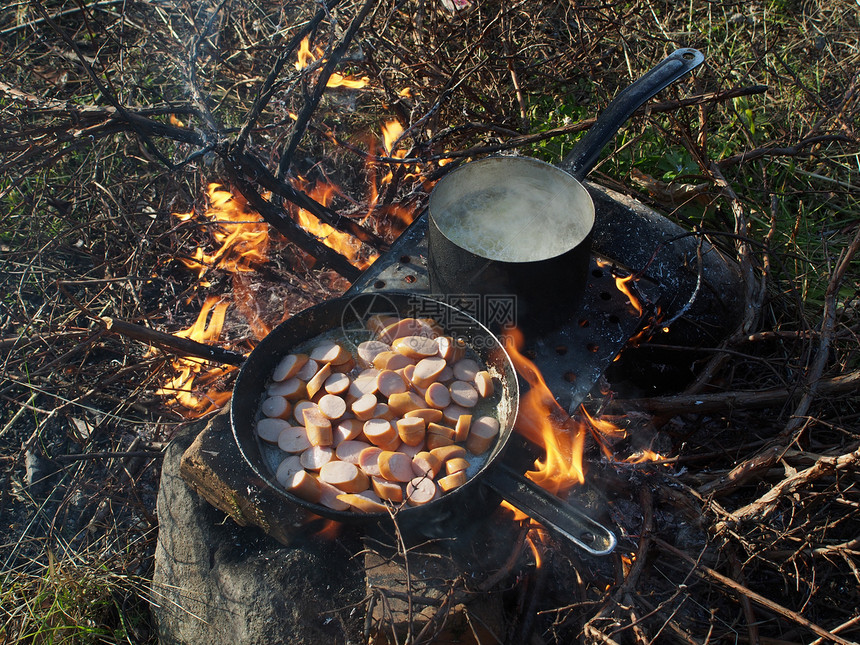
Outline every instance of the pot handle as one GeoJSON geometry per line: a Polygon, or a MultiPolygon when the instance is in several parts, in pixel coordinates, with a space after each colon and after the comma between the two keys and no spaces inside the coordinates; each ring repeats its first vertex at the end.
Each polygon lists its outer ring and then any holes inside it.
{"type": "Polygon", "coordinates": [[[595,165],[602,150],[637,109],[660,91],[689,73],[704,62],[704,55],[698,50],[691,48],[683,48],[675,51],[639,79],[620,92],[612,101],[558,166],[574,176],[577,180],[582,181],[595,165]]]}
{"type": "Polygon", "coordinates": [[[607,555],[613,551],[617,541],[615,536],[611,531],[576,508],[544,490],[502,462],[486,470],[482,476],[482,481],[513,506],[565,537],[590,554],[598,556],[607,555]]]}

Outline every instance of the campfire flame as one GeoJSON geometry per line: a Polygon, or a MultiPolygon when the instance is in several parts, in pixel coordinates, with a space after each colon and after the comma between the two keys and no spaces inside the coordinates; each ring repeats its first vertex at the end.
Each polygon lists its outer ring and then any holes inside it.
{"type": "MultiPolygon", "coordinates": [[[[238,368],[234,366],[220,366],[208,369],[205,361],[188,358],[177,358],[172,362],[176,373],[156,394],[169,397],[179,405],[186,409],[192,417],[201,416],[220,408],[228,402],[231,395],[230,391],[221,391],[216,387],[209,387],[203,394],[196,393],[238,368]],[[196,388],[191,389],[196,380],[196,388]]],[[[229,302],[223,301],[218,296],[208,296],[196,321],[192,326],[174,335],[204,343],[217,341],[220,337],[223,327],[229,302]]]]}
{"type": "MultiPolygon", "coordinates": [[[[178,258],[186,267],[198,273],[198,278],[203,278],[207,271],[215,266],[230,273],[252,272],[267,259],[269,237],[268,226],[259,215],[248,206],[241,197],[232,195],[225,187],[216,183],[209,183],[207,190],[209,205],[203,218],[206,226],[210,228],[213,240],[221,246],[213,253],[206,253],[202,247],[197,247],[192,258],[178,258]]],[[[173,214],[181,221],[190,221],[194,216],[194,211],[186,213],[173,214]]]]}
{"type": "Polygon", "coordinates": [[[634,294],[628,285],[635,276],[632,274],[624,277],[615,276],[616,288],[627,296],[633,308],[639,315],[643,315],[643,308],[638,298],[634,294]]]}
{"type": "MultiPolygon", "coordinates": [[[[196,273],[201,286],[205,286],[204,276],[214,268],[233,274],[234,303],[241,309],[254,334],[260,339],[270,331],[252,304],[246,276],[267,261],[269,244],[268,224],[238,195],[234,196],[221,184],[211,183],[207,187],[208,205],[206,212],[198,219],[217,247],[214,252],[207,252],[203,246],[198,246],[191,258],[179,258],[183,265],[196,273]]],[[[157,392],[184,409],[186,416],[193,418],[207,414],[222,407],[229,401],[232,392],[218,388],[224,376],[236,370],[234,366],[212,366],[205,361],[188,358],[177,358],[172,363],[175,373],[157,392]]],[[[206,299],[194,324],[174,335],[206,344],[219,342],[231,301],[210,294],[206,299]]],[[[173,214],[181,221],[186,222],[195,219],[195,212],[173,214]]]]}
{"type": "MultiPolygon", "coordinates": [[[[316,237],[326,245],[347,258],[353,265],[362,270],[370,266],[376,258],[377,254],[364,257],[361,256],[362,243],[347,233],[342,232],[321,221],[307,210],[300,208],[296,215],[297,221],[307,232],[316,237]]],[[[312,182],[300,176],[293,181],[295,188],[304,192],[313,199],[324,206],[329,206],[334,195],[339,194],[339,189],[333,184],[324,180],[320,180],[312,182]]]]}
{"type": "MultiPolygon", "coordinates": [[[[313,63],[319,60],[324,63],[323,57],[324,51],[318,46],[311,52],[309,38],[306,36],[301,42],[297,56],[297,60],[295,64],[295,68],[300,71],[306,68],[313,63]]],[[[325,87],[334,88],[341,87],[351,89],[362,89],[369,85],[369,77],[356,78],[344,76],[334,71],[329,78],[325,87]]]]}
{"type": "Polygon", "coordinates": [[[643,307],[638,297],[631,288],[632,285],[635,281],[635,274],[621,275],[611,262],[601,258],[597,258],[596,262],[599,267],[611,273],[614,278],[617,289],[627,297],[631,305],[638,315],[642,315],[644,311],[643,307]]]}
{"type": "Polygon", "coordinates": [[[526,473],[527,477],[543,488],[554,494],[562,495],[575,485],[584,483],[583,449],[587,428],[584,424],[570,417],[557,402],[536,365],[521,353],[523,335],[518,329],[512,329],[505,335],[505,344],[517,371],[529,385],[529,389],[521,397],[515,429],[533,443],[545,450],[545,457],[535,462],[535,469],[526,473]]]}

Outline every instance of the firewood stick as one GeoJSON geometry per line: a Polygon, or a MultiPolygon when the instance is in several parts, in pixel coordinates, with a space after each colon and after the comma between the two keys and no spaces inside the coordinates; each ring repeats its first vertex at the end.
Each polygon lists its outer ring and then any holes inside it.
{"type": "Polygon", "coordinates": [[[293,126],[293,134],[285,150],[279,159],[277,176],[280,180],[285,176],[290,165],[294,154],[305,132],[310,119],[323,96],[328,81],[368,14],[375,6],[374,0],[366,0],[346,30],[341,40],[333,49],[321,71],[311,94],[307,99],[293,126]]]}
{"type": "Polygon", "coordinates": [[[702,579],[716,582],[731,590],[748,598],[766,609],[775,613],[813,632],[821,637],[843,645],[857,645],[846,640],[810,621],[798,613],[783,606],[753,591],[731,579],[708,567],[699,563],[687,554],[656,536],[653,541],[662,549],[668,553],[680,558],[694,567],[693,572],[702,579]]]}
{"type": "Polygon", "coordinates": [[[822,376],[830,351],[831,344],[835,330],[837,297],[847,271],[854,257],[860,248],[860,229],[858,229],[851,243],[842,253],[830,278],[825,294],[819,346],[805,379],[805,391],[794,411],[791,419],[772,444],[738,466],[725,478],[700,490],[704,494],[725,494],[734,490],[760,471],[768,468],[775,463],[786,447],[795,441],[805,428],[807,413],[815,397],[820,394],[823,381],[822,376]]]}
{"type": "MultiPolygon", "coordinates": [[[[746,596],[741,597],[741,603],[745,619],[747,623],[747,632],[749,637],[750,643],[759,643],[759,632],[757,622],[751,600],[746,596]]],[[[734,548],[727,548],[728,557],[731,565],[733,577],[744,583],[743,570],[734,548]]]]}
{"type": "Polygon", "coordinates": [[[164,347],[186,356],[193,356],[231,365],[240,365],[245,361],[245,356],[239,353],[208,345],[184,338],[151,329],[147,327],[109,317],[101,317],[102,321],[110,331],[142,342],[149,343],[164,347]]]}
{"type": "Polygon", "coordinates": [[[277,178],[254,156],[246,152],[240,154],[235,152],[235,158],[242,167],[246,176],[252,177],[262,187],[311,213],[322,222],[331,226],[339,231],[346,232],[362,242],[371,246],[378,251],[387,250],[389,245],[383,239],[354,220],[343,216],[313,199],[302,191],[297,190],[291,185],[285,181],[277,178]]]}
{"type": "MultiPolygon", "coordinates": [[[[738,391],[704,394],[684,394],[671,396],[621,400],[616,402],[619,406],[640,409],[662,414],[681,413],[709,413],[734,409],[750,409],[781,405],[790,399],[802,396],[804,392],[798,388],[773,388],[768,390],[752,391],[738,391]]],[[[827,396],[855,391],[860,385],[860,370],[832,378],[820,379],[818,386],[819,394],[827,396]]]]}
{"type": "MultiPolygon", "coordinates": [[[[860,623],[860,616],[855,616],[833,629],[831,633],[837,633],[846,629],[854,626],[860,623]]],[[[810,645],[818,645],[823,642],[823,638],[819,638],[809,644],[810,645]]]]}
{"type": "MultiPolygon", "coordinates": [[[[766,493],[754,501],[739,509],[732,514],[737,522],[755,518],[761,520],[765,519],[776,507],[778,500],[785,495],[792,493],[801,486],[832,472],[852,467],[860,462],[860,448],[850,453],[837,457],[822,457],[817,460],[814,465],[785,479],[773,487],[766,493]]],[[[716,525],[717,532],[727,527],[727,522],[721,522],[716,525]]]]}
{"type": "Polygon", "coordinates": [[[264,198],[246,178],[240,162],[231,163],[227,158],[225,165],[233,183],[251,207],[259,213],[267,223],[271,225],[301,249],[332,269],[351,282],[355,281],[362,272],[350,263],[346,257],[330,248],[309,234],[279,208],[264,198]]]}

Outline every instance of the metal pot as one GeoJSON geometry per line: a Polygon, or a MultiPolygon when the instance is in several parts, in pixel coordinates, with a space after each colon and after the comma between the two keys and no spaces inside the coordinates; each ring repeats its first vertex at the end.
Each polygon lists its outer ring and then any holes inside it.
{"type": "Polygon", "coordinates": [[[568,320],[576,310],[585,287],[590,257],[590,235],[595,215],[593,202],[581,182],[594,166],[603,148],[638,107],[670,84],[688,74],[705,60],[697,49],[678,49],[638,80],[620,92],[558,167],[525,157],[492,157],[469,163],[444,176],[434,188],[429,199],[428,264],[432,292],[444,294],[516,295],[517,321],[524,328],[538,330],[551,329],[568,320]]]}
{"type": "Polygon", "coordinates": [[[450,333],[464,339],[477,360],[487,365],[498,381],[494,396],[482,402],[478,414],[492,413],[500,420],[501,430],[495,446],[485,455],[470,460],[469,479],[464,485],[423,506],[400,508],[397,513],[397,522],[402,531],[414,535],[452,535],[453,528],[492,511],[503,498],[591,553],[601,555],[611,552],[615,545],[615,535],[579,511],[541,489],[507,465],[504,454],[512,438],[519,396],[517,376],[508,354],[495,336],[471,316],[442,302],[413,294],[389,292],[344,297],[327,301],[298,313],[277,327],[256,346],[242,366],[234,386],[230,414],[233,433],[241,454],[256,474],[285,499],[320,516],[343,522],[382,522],[391,520],[386,513],[361,514],[347,511],[337,511],[295,496],[280,485],[273,474],[284,454],[258,440],[255,427],[266,385],[275,366],[288,353],[305,349],[321,336],[338,340],[354,352],[358,343],[371,337],[365,324],[371,314],[384,314],[409,317],[432,315],[450,333]]]}

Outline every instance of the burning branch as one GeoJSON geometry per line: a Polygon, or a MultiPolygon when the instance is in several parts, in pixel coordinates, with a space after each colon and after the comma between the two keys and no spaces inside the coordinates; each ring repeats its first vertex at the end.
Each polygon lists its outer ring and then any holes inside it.
{"type": "Polygon", "coordinates": [[[366,0],[344,35],[341,41],[335,48],[322,70],[311,95],[305,103],[294,125],[294,132],[290,142],[280,159],[276,176],[280,179],[285,177],[295,151],[303,137],[309,121],[323,95],[335,67],[340,61],[367,15],[375,5],[374,0],[366,0]]]}
{"type": "Polygon", "coordinates": [[[102,321],[108,330],[120,335],[164,348],[184,356],[193,356],[221,363],[237,366],[242,364],[246,357],[242,354],[175,335],[161,332],[143,326],[109,317],[102,317],[102,321]]]}

